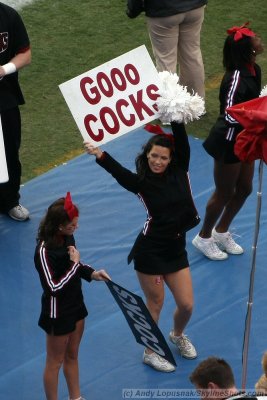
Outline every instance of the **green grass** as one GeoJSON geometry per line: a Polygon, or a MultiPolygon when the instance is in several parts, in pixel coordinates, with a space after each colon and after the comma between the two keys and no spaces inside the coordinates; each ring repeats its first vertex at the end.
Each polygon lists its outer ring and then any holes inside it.
{"type": "MultiPolygon", "coordinates": [[[[21,157],[23,168],[22,182],[24,182],[82,153],[82,137],[59,90],[58,85],[84,72],[100,65],[128,51],[145,44],[152,57],[151,47],[146,28],[145,16],[141,16],[134,20],[128,19],[125,14],[125,0],[39,0],[20,11],[30,36],[32,48],[32,64],[20,72],[20,80],[27,104],[21,107],[23,126],[21,157]]],[[[264,12],[266,0],[257,0],[257,6],[253,7],[250,1],[234,2],[230,0],[210,0],[206,12],[202,35],[202,47],[206,76],[206,101],[207,115],[199,120],[189,125],[188,131],[198,137],[204,138],[217,117],[218,107],[218,89],[223,72],[222,65],[222,50],[226,29],[234,25],[239,25],[249,20],[253,29],[262,35],[263,41],[267,41],[266,23],[264,12]]],[[[267,84],[267,52],[258,59],[263,71],[263,85],[267,84]]]]}

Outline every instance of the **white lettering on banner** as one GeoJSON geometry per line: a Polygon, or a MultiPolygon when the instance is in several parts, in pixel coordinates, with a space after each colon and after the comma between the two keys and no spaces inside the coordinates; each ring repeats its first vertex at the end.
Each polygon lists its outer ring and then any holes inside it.
{"type": "Polygon", "coordinates": [[[85,140],[92,140],[98,144],[105,143],[153,120],[158,117],[156,102],[158,89],[160,83],[158,73],[144,45],[140,47],[69,81],[64,83],[59,86],[62,93],[85,140]]]}
{"type": "Polygon", "coordinates": [[[137,319],[137,318],[133,312],[129,311],[127,311],[128,314],[132,319],[134,321],[140,325],[145,328],[150,328],[150,326],[146,321],[146,320],[138,315],[139,317],[139,319],[137,319]]]}
{"type": "Polygon", "coordinates": [[[165,356],[165,352],[163,350],[158,344],[158,340],[155,335],[151,331],[151,326],[148,322],[145,317],[142,313],[141,307],[136,306],[137,302],[135,298],[125,291],[114,285],[113,284],[113,289],[115,290],[119,297],[122,305],[125,307],[127,315],[134,321],[134,326],[136,330],[140,333],[140,337],[144,345],[147,346],[162,356],[165,356]],[[130,304],[126,301],[127,299],[131,302],[130,304]]]}

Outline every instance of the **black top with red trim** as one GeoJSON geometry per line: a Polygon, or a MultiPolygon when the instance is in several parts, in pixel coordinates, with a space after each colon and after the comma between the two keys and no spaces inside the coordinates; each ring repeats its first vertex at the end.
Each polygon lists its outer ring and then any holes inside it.
{"type": "Polygon", "coordinates": [[[65,242],[63,246],[52,248],[46,248],[44,242],[40,242],[36,247],[34,258],[36,268],[39,274],[41,284],[43,289],[42,302],[42,314],[52,318],[59,318],[74,314],[83,304],[83,297],[81,285],[81,279],[84,279],[90,283],[92,273],[94,270],[91,266],[80,263],[75,263],[70,260],[68,252],[68,246],[75,244],[73,236],[65,237],[65,242]]]}
{"type": "Polygon", "coordinates": [[[151,171],[142,179],[136,174],[125,168],[115,160],[107,153],[100,159],[95,161],[115,178],[119,184],[129,191],[138,195],[146,210],[147,214],[147,218],[143,228],[143,234],[152,238],[161,239],[174,238],[190,229],[199,223],[200,219],[193,201],[192,196],[188,173],[190,154],[190,149],[187,135],[183,124],[172,123],[172,127],[174,135],[176,168],[172,173],[169,167],[162,176],[151,171]]]}
{"type": "MultiPolygon", "coordinates": [[[[19,14],[12,8],[0,2],[0,65],[3,65],[9,62],[16,54],[21,53],[30,48],[30,41],[24,24],[19,14]]],[[[15,72],[0,79],[0,112],[4,110],[12,108],[18,105],[24,104],[24,99],[18,80],[18,72],[15,72]]]]}

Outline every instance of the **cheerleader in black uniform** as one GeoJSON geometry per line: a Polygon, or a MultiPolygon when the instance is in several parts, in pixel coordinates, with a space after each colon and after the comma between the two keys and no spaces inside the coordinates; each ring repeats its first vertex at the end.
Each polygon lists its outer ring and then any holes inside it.
{"type": "Polygon", "coordinates": [[[78,354],[80,342],[84,331],[84,319],[88,314],[83,299],[81,284],[81,278],[87,281],[96,280],[106,280],[111,279],[104,270],[96,271],[91,267],[80,262],[80,255],[75,246],[73,234],[78,226],[78,210],[71,200],[69,192],[66,197],[56,201],[49,207],[45,217],[40,224],[38,235],[38,242],[35,253],[35,265],[40,277],[41,284],[43,289],[41,314],[39,320],[39,325],[46,333],[46,346],[47,354],[44,375],[44,386],[47,400],[57,400],[58,380],[59,371],[62,365],[68,387],[70,400],[84,400],[80,394],[78,366],[78,354]]]}
{"type": "Polygon", "coordinates": [[[193,245],[201,251],[204,255],[213,260],[223,260],[228,257],[227,253],[232,254],[243,254],[243,248],[234,241],[231,234],[228,230],[231,223],[252,191],[252,183],[254,171],[254,163],[241,162],[234,153],[234,147],[237,135],[243,130],[242,126],[226,112],[226,108],[259,97],[261,89],[261,70],[255,61],[258,54],[262,53],[263,49],[260,37],[245,25],[240,27],[234,27],[228,30],[228,36],[225,41],[223,53],[223,63],[226,71],[222,80],[220,90],[220,114],[203,145],[205,149],[214,159],[214,174],[215,190],[207,204],[203,225],[199,233],[193,240],[193,245]]]}
{"type": "MultiPolygon", "coordinates": [[[[183,334],[185,327],[191,316],[193,305],[193,294],[191,278],[187,256],[185,232],[194,226],[200,221],[192,199],[188,174],[190,151],[188,140],[184,125],[172,122],[172,128],[174,135],[154,135],[143,148],[142,152],[136,159],[137,174],[132,172],[122,166],[107,153],[90,143],[85,141],[85,147],[87,152],[96,156],[96,162],[114,177],[121,186],[137,195],[142,202],[147,212],[147,219],[129,255],[129,262],[133,260],[135,269],[146,298],[148,308],[155,322],[158,323],[164,300],[164,282],[168,286],[174,297],[177,307],[174,313],[174,326],[170,333],[170,339],[178,348],[183,357],[192,359],[197,356],[196,350],[188,338],[183,334]]],[[[145,363],[160,371],[170,372],[175,369],[173,365],[149,349],[145,349],[143,359],[145,363]]]]}

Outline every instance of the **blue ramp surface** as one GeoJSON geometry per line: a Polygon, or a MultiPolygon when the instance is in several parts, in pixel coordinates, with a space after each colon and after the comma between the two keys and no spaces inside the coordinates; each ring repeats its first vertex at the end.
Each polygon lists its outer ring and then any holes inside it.
{"type": "MultiPolygon", "coordinates": [[[[0,399],[44,400],[42,377],[45,360],[45,334],[37,325],[40,309],[41,286],[33,262],[36,232],[40,221],[50,203],[70,191],[80,210],[79,228],[75,234],[77,245],[83,261],[89,263],[97,269],[104,268],[109,272],[114,282],[143,297],[132,265],[127,266],[127,256],[137,234],[141,228],[146,216],[142,205],[134,195],[123,190],[114,179],[96,164],[94,157],[83,155],[25,184],[21,191],[22,197],[21,202],[32,212],[30,221],[23,223],[15,222],[4,215],[0,215],[0,250],[1,258],[0,281],[0,399]]],[[[143,348],[135,340],[121,312],[104,282],[83,283],[83,290],[89,313],[80,352],[80,379],[83,396],[91,400],[99,400],[131,398],[187,398],[180,393],[193,389],[188,377],[196,365],[207,356],[214,355],[225,358],[232,366],[235,374],[237,386],[241,386],[242,360],[242,347],[248,296],[257,198],[258,174],[256,169],[254,181],[254,191],[232,224],[232,232],[238,236],[238,242],[246,249],[242,256],[230,256],[226,261],[216,262],[206,259],[192,246],[191,241],[197,232],[198,226],[187,234],[188,250],[193,280],[195,303],[194,312],[186,331],[198,350],[198,359],[190,361],[181,358],[173,345],[169,344],[177,363],[176,372],[168,374],[157,372],[142,363],[143,348]]],[[[257,251],[254,295],[248,359],[247,388],[252,388],[262,372],[260,362],[262,354],[267,347],[266,333],[266,262],[267,250],[266,177],[264,176],[260,232],[257,251]]],[[[195,203],[203,218],[207,201],[213,190],[212,161],[203,150],[201,141],[190,136],[191,152],[190,176],[195,203]]],[[[151,135],[141,128],[102,146],[128,168],[134,170],[134,160],[141,147],[151,135]]],[[[172,326],[172,315],[176,305],[167,289],[166,296],[159,326],[166,339],[172,326]]],[[[68,399],[66,384],[61,374],[59,389],[59,399],[68,399]]]]}

